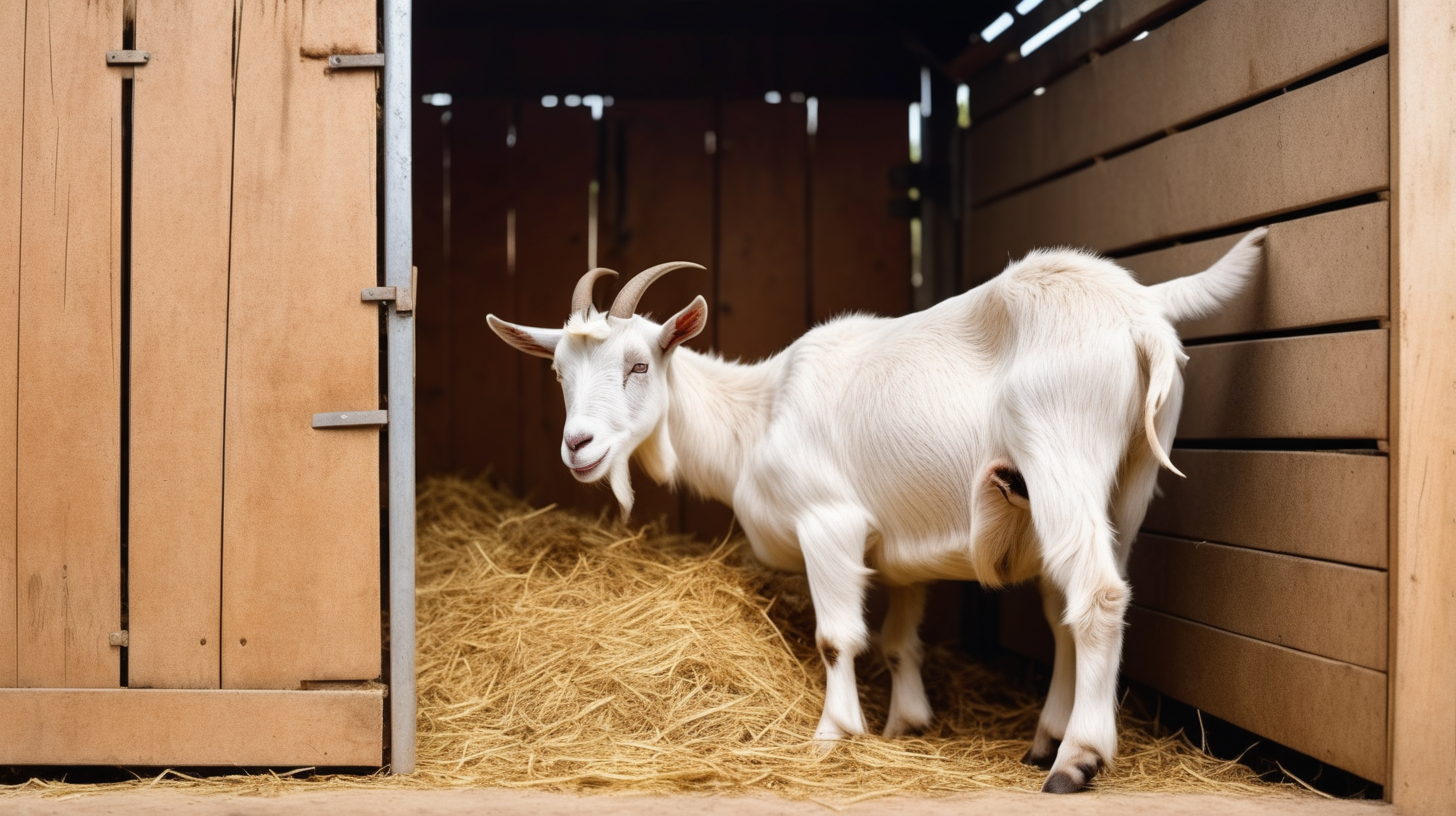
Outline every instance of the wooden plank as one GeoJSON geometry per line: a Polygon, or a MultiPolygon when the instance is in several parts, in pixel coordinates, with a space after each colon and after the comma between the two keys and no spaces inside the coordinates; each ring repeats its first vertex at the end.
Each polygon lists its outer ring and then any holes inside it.
{"type": "Polygon", "coordinates": [[[1387,435],[1387,407],[1388,331],[1382,329],[1308,336],[1212,344],[1188,348],[1189,359],[1185,371],[1186,388],[1179,428],[1180,439],[1259,438],[1385,439],[1387,435]]]}
{"type": "Polygon", "coordinates": [[[1456,167],[1456,5],[1440,0],[1393,0],[1392,8],[1393,109],[1392,322],[1395,340],[1392,349],[1392,404],[1396,407],[1392,437],[1392,585],[1394,596],[1391,782],[1386,793],[1403,814],[1443,814],[1456,812],[1456,687],[1456,541],[1456,375],[1456,275],[1456,204],[1450,192],[1456,167]]]}
{"type": "Polygon", "coordinates": [[[27,765],[220,766],[378,766],[383,763],[383,689],[291,691],[196,690],[86,690],[25,689],[0,691],[0,721],[5,721],[7,738],[0,742],[0,763],[27,765]]]}
{"type": "MultiPolygon", "coordinates": [[[[0,109],[14,113],[0,118],[0,689],[17,684],[16,481],[16,413],[19,262],[21,246],[22,137],[24,121],[24,83],[16,79],[0,84],[0,109]]],[[[24,3],[9,3],[0,8],[0,40],[11,45],[0,53],[0,72],[11,78],[23,77],[26,32],[24,3]]]]}
{"type": "Polygon", "coordinates": [[[164,0],[140,0],[136,9],[138,45],[152,52],[150,62],[135,75],[132,204],[132,276],[128,562],[129,618],[128,683],[135,688],[217,688],[220,680],[221,548],[224,401],[228,307],[228,269],[232,156],[232,107],[233,9],[223,4],[178,4],[164,0]]]}
{"type": "Polygon", "coordinates": [[[998,111],[1017,99],[1031,93],[1034,88],[1045,85],[1095,52],[1107,50],[1114,43],[1129,38],[1156,21],[1176,12],[1181,7],[1189,4],[1192,0],[1119,0],[1099,4],[1070,27],[1028,56],[991,65],[970,79],[972,115],[979,118],[998,111]]]}
{"type": "Polygon", "coordinates": [[[1387,57],[1380,57],[1308,86],[1003,199],[973,212],[969,280],[982,281],[1002,268],[1008,260],[1038,246],[1064,244],[1108,252],[1265,218],[1284,212],[1384,189],[1388,180],[1387,57]]]}
{"type": "MultiPolygon", "coordinates": [[[[1265,244],[1265,265],[1246,290],[1213,316],[1179,324],[1179,336],[1190,339],[1388,318],[1389,312],[1389,205],[1382,201],[1271,225],[1265,244]]],[[[1118,260],[1144,283],[1152,284],[1203,271],[1218,260],[1242,234],[1175,246],[1118,260]]]]}
{"type": "Polygon", "coordinates": [[[17,494],[18,684],[22,686],[105,687],[119,684],[119,649],[108,645],[108,635],[120,627],[119,471],[120,467],[120,75],[96,56],[115,46],[122,27],[122,1],[95,4],[32,5],[26,18],[23,196],[19,335],[17,437],[17,494]]]}
{"type": "Polygon", "coordinates": [[[422,290],[428,292],[424,306],[415,311],[416,373],[416,471],[420,478],[453,470],[453,441],[451,435],[453,396],[450,380],[452,371],[451,320],[454,304],[451,283],[451,268],[446,264],[445,246],[444,165],[447,125],[441,117],[454,112],[415,101],[412,112],[413,260],[420,273],[422,290]]]}
{"type": "Polygon", "coordinates": [[[1010,59],[1019,59],[1019,46],[1079,3],[1074,0],[1046,0],[1024,15],[1011,14],[1013,21],[1007,29],[989,42],[982,39],[978,31],[971,34],[971,43],[944,66],[945,72],[958,81],[967,81],[997,60],[1010,59]]]}
{"type": "Polygon", "coordinates": [[[910,263],[909,232],[904,221],[890,216],[885,203],[891,196],[887,182],[889,169],[906,161],[905,105],[899,101],[820,99],[818,130],[813,140],[812,175],[811,269],[814,322],[821,322],[843,313],[857,311],[892,316],[904,315],[910,308],[910,263]]]}
{"type": "Polygon", "coordinates": [[[1123,664],[1124,674],[1216,716],[1372,781],[1384,782],[1386,775],[1386,674],[1271,644],[1134,606],[1128,611],[1123,664]]]}
{"type": "Polygon", "coordinates": [[[1025,583],[1007,589],[1000,593],[999,616],[1000,640],[1001,645],[1019,654],[1049,665],[1053,662],[1055,650],[1053,635],[1044,615],[1039,588],[1035,583],[1025,583]]]}
{"type": "Polygon", "coordinates": [[[372,72],[325,70],[327,52],[373,52],[377,44],[372,2],[353,0],[348,4],[311,7],[305,21],[301,6],[243,5],[239,24],[228,354],[223,539],[222,685],[226,688],[298,688],[302,681],[369,679],[381,672],[379,431],[372,429],[317,431],[310,427],[314,412],[379,408],[378,305],[359,302],[359,291],[376,283],[376,79],[372,72]]]}
{"type": "Polygon", "coordinates": [[[1380,671],[1387,666],[1387,572],[1378,570],[1145,533],[1139,537],[1129,563],[1128,574],[1138,605],[1249,637],[1380,671]]]}
{"type": "Polygon", "coordinates": [[[806,255],[805,164],[807,137],[804,107],[792,105],[770,105],[758,99],[724,102],[718,145],[721,152],[719,292],[719,349],[728,357],[754,361],[783,349],[808,328],[806,301],[806,255]]]}
{"type": "Polygon", "coordinates": [[[1207,450],[1175,449],[1170,458],[1187,476],[1186,480],[1166,471],[1159,475],[1160,496],[1151,502],[1143,529],[1193,539],[1215,541],[1262,550],[1384,569],[1388,563],[1388,458],[1381,456],[1320,452],[1207,450]]]}
{"type": "Polygon", "coordinates": [[[980,202],[1078,164],[1286,86],[1386,42],[1386,0],[1287,0],[1273,4],[1260,0],[1208,0],[1156,30],[1145,40],[1124,45],[1047,86],[1043,96],[1027,98],[973,130],[974,200],[980,202]]]}

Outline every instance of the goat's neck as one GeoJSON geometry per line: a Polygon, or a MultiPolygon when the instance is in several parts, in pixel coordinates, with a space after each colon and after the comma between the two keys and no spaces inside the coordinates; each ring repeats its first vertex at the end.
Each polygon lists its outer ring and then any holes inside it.
{"type": "Polygon", "coordinates": [[[674,353],[669,376],[670,403],[667,420],[669,437],[677,456],[676,480],[698,494],[731,505],[734,489],[748,452],[761,437],[767,426],[773,391],[773,380],[779,366],[778,357],[754,364],[735,363],[680,347],[674,353]]]}

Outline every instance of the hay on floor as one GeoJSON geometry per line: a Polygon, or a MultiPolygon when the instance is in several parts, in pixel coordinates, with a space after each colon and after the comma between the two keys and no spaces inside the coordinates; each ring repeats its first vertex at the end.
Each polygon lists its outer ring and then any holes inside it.
{"type": "MultiPolygon", "coordinates": [[[[608,792],[761,791],[842,802],[894,793],[930,795],[989,789],[1038,790],[1045,774],[1018,762],[1033,734],[1041,699],[1025,685],[940,647],[928,649],[924,673],[937,720],[924,737],[888,741],[875,736],[846,740],[825,754],[811,741],[823,700],[823,671],[813,644],[812,610],[804,577],[773,572],[754,563],[742,538],[715,544],[553,508],[536,508],[481,481],[440,478],[425,482],[419,494],[418,612],[419,718],[418,772],[410,777],[319,776],[306,780],[267,775],[191,779],[175,775],[102,788],[149,786],[264,794],[327,787],[522,787],[608,792]]],[[[1265,784],[1246,766],[1206,756],[1180,734],[1170,735],[1123,710],[1118,764],[1093,783],[1100,789],[1143,792],[1292,793],[1292,786],[1265,784]]],[[[876,654],[858,660],[862,701],[872,731],[884,725],[889,678],[876,654]]],[[[35,781],[11,789],[73,793],[78,786],[35,781]]]]}

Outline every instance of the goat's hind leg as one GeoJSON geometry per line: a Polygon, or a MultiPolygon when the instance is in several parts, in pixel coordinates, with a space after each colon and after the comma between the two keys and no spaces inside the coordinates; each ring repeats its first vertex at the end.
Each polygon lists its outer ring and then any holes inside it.
{"type": "Polygon", "coordinates": [[[926,586],[918,585],[888,587],[888,610],[881,633],[881,648],[892,677],[891,702],[883,735],[888,739],[919,731],[929,725],[933,715],[924,690],[921,672],[923,647],[917,631],[925,612],[926,586]]]}
{"type": "Polygon", "coordinates": [[[1054,663],[1048,695],[1039,718],[1037,731],[1031,747],[1022,759],[1023,763],[1047,770],[1052,769],[1073,709],[1076,673],[1075,650],[1072,635],[1064,621],[1065,603],[1059,588],[1047,579],[1041,579],[1040,586],[1044,614],[1053,632],[1055,643],[1054,663]]]}
{"type": "Polygon", "coordinates": [[[854,658],[868,647],[868,631],[864,619],[864,595],[871,572],[863,564],[868,527],[866,514],[861,508],[848,504],[818,506],[805,513],[797,525],[798,538],[804,558],[816,620],[816,641],[826,669],[826,689],[825,706],[814,738],[823,742],[833,741],[843,736],[863,734],[866,730],[855,679],[854,658]]]}

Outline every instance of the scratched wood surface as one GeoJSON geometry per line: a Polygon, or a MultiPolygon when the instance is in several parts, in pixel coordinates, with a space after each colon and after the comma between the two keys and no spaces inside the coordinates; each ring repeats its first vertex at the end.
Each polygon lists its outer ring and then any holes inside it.
{"type": "Polygon", "coordinates": [[[225,4],[188,3],[177,0],[140,0],[137,7],[137,42],[152,53],[148,64],[136,72],[134,81],[129,536],[129,686],[165,688],[216,688],[220,681],[220,642],[224,400],[228,306],[228,249],[231,193],[233,9],[225,4]]]}
{"type": "Polygon", "coordinates": [[[77,688],[118,686],[120,649],[108,645],[108,635],[120,628],[119,476],[120,472],[120,73],[106,67],[101,55],[117,44],[122,27],[122,1],[85,4],[31,4],[26,16],[23,199],[20,257],[20,312],[18,371],[17,461],[18,685],[77,688]]]}
{"type": "Polygon", "coordinates": [[[381,672],[379,431],[375,429],[312,430],[314,412],[378,409],[378,305],[360,302],[360,290],[376,284],[376,76],[368,71],[325,71],[326,52],[372,53],[377,45],[372,1],[352,0],[303,10],[298,4],[245,4],[241,13],[237,88],[227,382],[223,535],[222,685],[226,688],[298,688],[301,681],[375,679],[381,672]]]}
{"type": "MultiPolygon", "coordinates": [[[[21,219],[23,104],[25,87],[21,81],[0,82],[0,109],[12,113],[0,118],[0,688],[16,685],[17,588],[16,577],[16,484],[15,480],[18,299],[21,219]]],[[[26,4],[12,2],[0,7],[0,40],[12,45],[0,52],[0,68],[7,77],[23,77],[26,4]]]]}

